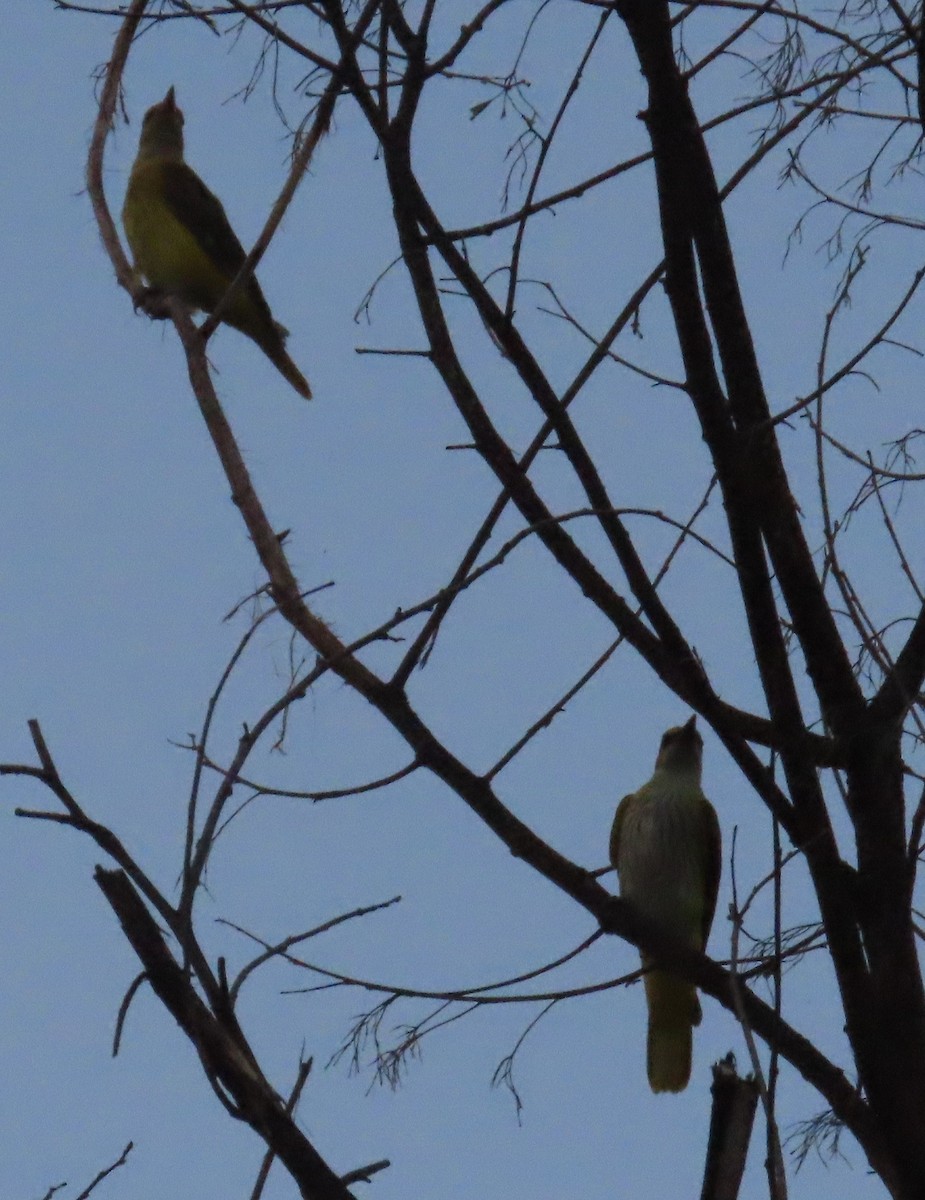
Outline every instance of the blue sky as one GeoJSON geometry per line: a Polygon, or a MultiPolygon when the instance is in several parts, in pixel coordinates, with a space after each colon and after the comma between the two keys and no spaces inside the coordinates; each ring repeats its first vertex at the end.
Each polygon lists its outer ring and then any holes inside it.
{"type": "MultiPolygon", "coordinates": [[[[115,23],[33,1],[15,6],[0,53],[9,104],[0,142],[12,175],[2,195],[6,272],[0,466],[0,759],[31,762],[26,719],[38,717],[65,780],[93,817],[111,825],[169,895],[178,869],[192,760],[178,744],[199,728],[208,697],[246,623],[222,617],[263,580],[187,387],[175,333],[136,314],[114,281],[82,185],[94,107],[92,69],[107,58],[115,23]]],[[[450,574],[497,492],[474,455],[444,449],[466,433],[426,362],[356,355],[357,346],[417,348],[423,343],[403,273],[394,269],[375,293],[370,322],[353,318],[365,291],[396,252],[381,166],[359,113],[345,104],[259,270],[265,291],[317,396],[306,406],[248,341],[223,328],[210,345],[219,393],[276,527],[291,527],[291,560],[305,588],[335,581],[316,608],[346,640],[438,589],[450,574]]],[[[358,993],[288,994],[309,981],[291,968],[269,966],[245,989],[241,1016],[276,1086],[287,1089],[301,1048],[316,1058],[300,1119],[322,1154],[340,1172],[386,1156],[394,1164],[359,1196],[519,1197],[692,1195],[699,1186],[709,1108],[709,1063],[744,1044],[732,1018],[708,1000],[696,1039],[694,1081],[681,1097],[652,1097],[645,1084],[642,990],[610,991],[558,1006],[529,1037],[516,1060],[523,1121],[491,1075],[536,1011],[520,1005],[477,1013],[429,1038],[396,1092],[326,1062],[369,999],[358,993]]],[[[100,853],[69,830],[14,819],[12,808],[49,803],[34,785],[3,783],[0,906],[3,1155],[0,1194],[32,1200],[66,1179],[73,1194],[133,1139],[134,1155],[97,1196],[248,1196],[262,1147],[214,1101],[191,1048],[148,993],[135,999],[119,1059],[109,1055],[115,1012],[137,967],[91,877],[100,853]]],[[[398,893],[403,903],[327,934],[305,952],[320,965],[371,979],[435,989],[487,983],[554,959],[592,932],[586,915],[510,855],[440,782],[418,774],[387,791],[321,804],[263,799],[232,825],[217,851],[199,911],[203,942],[239,967],[252,950],[216,918],[232,920],[272,940],[398,893]]],[[[462,601],[410,693],[429,723],[470,766],[485,770],[608,645],[612,631],[530,542],[462,601]]],[[[285,176],[287,144],[264,77],[247,105],[229,98],[246,83],[258,43],[247,35],[236,46],[180,21],[139,41],[125,75],[127,115],[107,145],[106,177],[112,211],[118,212],[144,109],[174,84],[187,119],[187,157],[224,203],[244,244],[254,240],[285,176]]],[[[498,780],[502,800],[561,851],[590,869],[602,867],[615,802],[649,776],[661,730],[688,715],[624,650],[498,780]]],[[[776,409],[812,387],[819,330],[838,274],[819,251],[822,224],[784,264],[787,229],[804,204],[766,171],[729,205],[733,234],[742,240],[743,281],[776,409]]],[[[620,503],[689,515],[708,477],[702,444],[682,396],[604,368],[574,410],[620,503]]],[[[651,176],[642,171],[534,224],[525,275],[556,279],[578,316],[598,332],[657,259],[651,176]]],[[[327,680],[294,710],[284,754],[257,753],[250,773],[292,789],[356,785],[405,764],[399,739],[341,685],[327,680]]],[[[461,85],[436,89],[416,145],[423,176],[449,225],[496,216],[513,118],[468,118],[482,91],[461,85]]],[[[643,147],[639,77],[615,24],[587,76],[588,105],[551,164],[545,193],[643,147]]],[[[730,572],[703,552],[690,551],[664,585],[710,671],[734,703],[761,708],[730,572]]],[[[747,892],[770,864],[769,820],[709,733],[704,784],[721,815],[727,856],[711,951],[728,952],[729,846],[736,826],[739,888],[747,892]]],[[[219,712],[214,753],[223,755],[286,685],[288,632],[272,622],[258,635],[219,712]]],[[[849,382],[837,398],[837,428],[876,445],[911,421],[917,397],[900,356],[882,361],[884,391],[849,382]]],[[[514,445],[525,446],[539,422],[461,299],[452,313],[468,364],[514,445]]],[[[597,17],[562,3],[548,8],[525,62],[532,101],[546,116],[558,95],[546,75],[571,69],[597,17]]],[[[785,978],[792,1022],[846,1062],[829,970],[812,960],[785,978]]],[[[831,1169],[812,1158],[791,1183],[792,1195],[866,1200],[883,1192],[848,1139],[831,1169]]],[[[549,297],[527,284],[517,311],[557,385],[565,386],[582,357],[579,339],[539,309],[549,297]]],[[[562,987],[610,978],[634,968],[635,952],[608,938],[553,980],[562,987]]],[[[886,250],[852,330],[889,306],[888,284],[913,270],[912,234],[886,250]]],[[[622,348],[646,365],[674,369],[658,310],[622,348]]],[[[822,1103],[786,1069],[780,1086],[784,1125],[814,1115],[822,1103]]],[[[558,512],[575,506],[579,494],[553,453],[535,471],[558,512]]],[[[782,436],[813,520],[810,443],[799,427],[782,436]]],[[[863,583],[877,613],[903,606],[895,571],[872,568],[863,583]]],[[[785,880],[789,919],[815,915],[797,863],[785,880]]],[[[879,546],[863,515],[848,551],[862,572],[879,546]]],[[[760,1134],[755,1135],[743,1200],[766,1195],[760,1134]]],[[[279,86],[291,116],[301,113],[295,66],[284,63],[279,86]]],[[[513,37],[529,11],[519,0],[499,16],[499,36],[513,37]]],[[[716,139],[721,175],[752,143],[716,139]]],[[[498,42],[474,48],[472,70],[498,69],[498,42]]],[[[653,563],[671,542],[637,522],[653,563]]],[[[274,1170],[265,1196],[292,1197],[292,1182],[274,1170]]],[[[402,649],[386,645],[368,658],[383,671],[402,649]]],[[[450,29],[470,12],[458,2],[446,12],[450,29]]],[[[703,530],[720,531],[720,512],[710,510],[703,530]]],[[[393,1025],[426,1011],[409,1004],[393,1025]]]]}

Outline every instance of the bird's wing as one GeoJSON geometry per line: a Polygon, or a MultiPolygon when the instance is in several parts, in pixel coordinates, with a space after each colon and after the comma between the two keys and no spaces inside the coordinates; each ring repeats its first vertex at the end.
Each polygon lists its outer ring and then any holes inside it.
{"type": "Polygon", "coordinates": [[[610,837],[610,859],[614,868],[618,869],[618,858],[622,828],[630,804],[635,798],[635,792],[623,797],[617,808],[612,826],[610,837]]]}
{"type": "Polygon", "coordinates": [[[160,163],[164,201],[174,217],[187,228],[215,265],[231,279],[238,271],[245,258],[245,252],[233,230],[221,203],[187,164],[180,162],[160,163]]]}
{"type": "Polygon", "coordinates": [[[702,920],[702,944],[701,948],[705,950],[716,907],[722,866],[722,845],[721,830],[716,812],[706,797],[702,797],[702,813],[705,853],[705,877],[704,906],[702,920]]]}
{"type": "MultiPolygon", "coordinates": [[[[220,201],[206,186],[194,171],[185,163],[168,162],[161,164],[164,200],[171,212],[190,232],[215,266],[226,276],[229,284],[244,262],[246,254],[231,225],[220,201]]],[[[245,331],[268,351],[282,350],[287,330],[275,321],[255,275],[251,274],[243,291],[252,309],[245,331]]],[[[245,327],[228,314],[232,324],[245,327]]]]}

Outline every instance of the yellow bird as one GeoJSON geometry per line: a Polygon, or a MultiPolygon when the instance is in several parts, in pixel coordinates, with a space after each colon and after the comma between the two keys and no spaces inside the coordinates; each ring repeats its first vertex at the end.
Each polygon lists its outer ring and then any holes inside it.
{"type": "MultiPolygon", "coordinates": [[[[705,950],[716,905],[721,868],[721,834],[716,812],[701,790],[702,741],[693,715],[685,725],[668,729],[663,735],[652,778],[636,792],[623,798],[617,809],[610,837],[610,859],[619,876],[620,892],[638,911],[696,950],[705,950]]],[[[665,971],[651,969],[643,976],[648,1008],[647,1073],[652,1092],[681,1092],[690,1079],[692,1055],[692,1027],[702,1020],[695,986],[665,971]]],[[[653,959],[641,954],[642,967],[651,967],[653,959]]]]}
{"type": "MultiPolygon", "coordinates": [[[[184,160],[183,117],[172,86],[162,101],[148,109],[143,121],[138,152],[131,173],[121,215],[136,269],[154,289],[180,297],[191,308],[212,312],[247,257],[220,202],[184,160]]],[[[301,396],[311,399],[310,386],[285,349],[286,329],[275,320],[254,274],[242,287],[221,319],[250,337],[301,396]]]]}

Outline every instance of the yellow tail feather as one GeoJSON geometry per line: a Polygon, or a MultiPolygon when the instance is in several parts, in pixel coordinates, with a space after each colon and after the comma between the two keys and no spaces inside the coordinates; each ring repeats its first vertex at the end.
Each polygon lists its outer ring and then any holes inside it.
{"type": "Polygon", "coordinates": [[[653,971],[645,976],[645,987],[649,1013],[647,1044],[647,1069],[650,1086],[653,1092],[680,1092],[686,1087],[690,1077],[692,1057],[692,1026],[700,1023],[701,1013],[695,987],[665,972],[653,971]]]}

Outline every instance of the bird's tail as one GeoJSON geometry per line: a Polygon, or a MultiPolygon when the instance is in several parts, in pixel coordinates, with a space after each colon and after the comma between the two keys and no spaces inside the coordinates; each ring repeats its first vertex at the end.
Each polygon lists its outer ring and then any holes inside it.
{"type": "Polygon", "coordinates": [[[648,1006],[647,1069],[650,1086],[653,1092],[680,1092],[686,1087],[690,1077],[692,1057],[692,1026],[700,1023],[701,1011],[695,988],[690,984],[667,973],[656,970],[648,973],[644,978],[648,1006]]]}
{"type": "Polygon", "coordinates": [[[254,339],[270,360],[283,376],[294,388],[297,392],[307,400],[312,398],[312,393],[308,382],[289,355],[285,347],[286,329],[274,321],[272,332],[254,339]]]}

